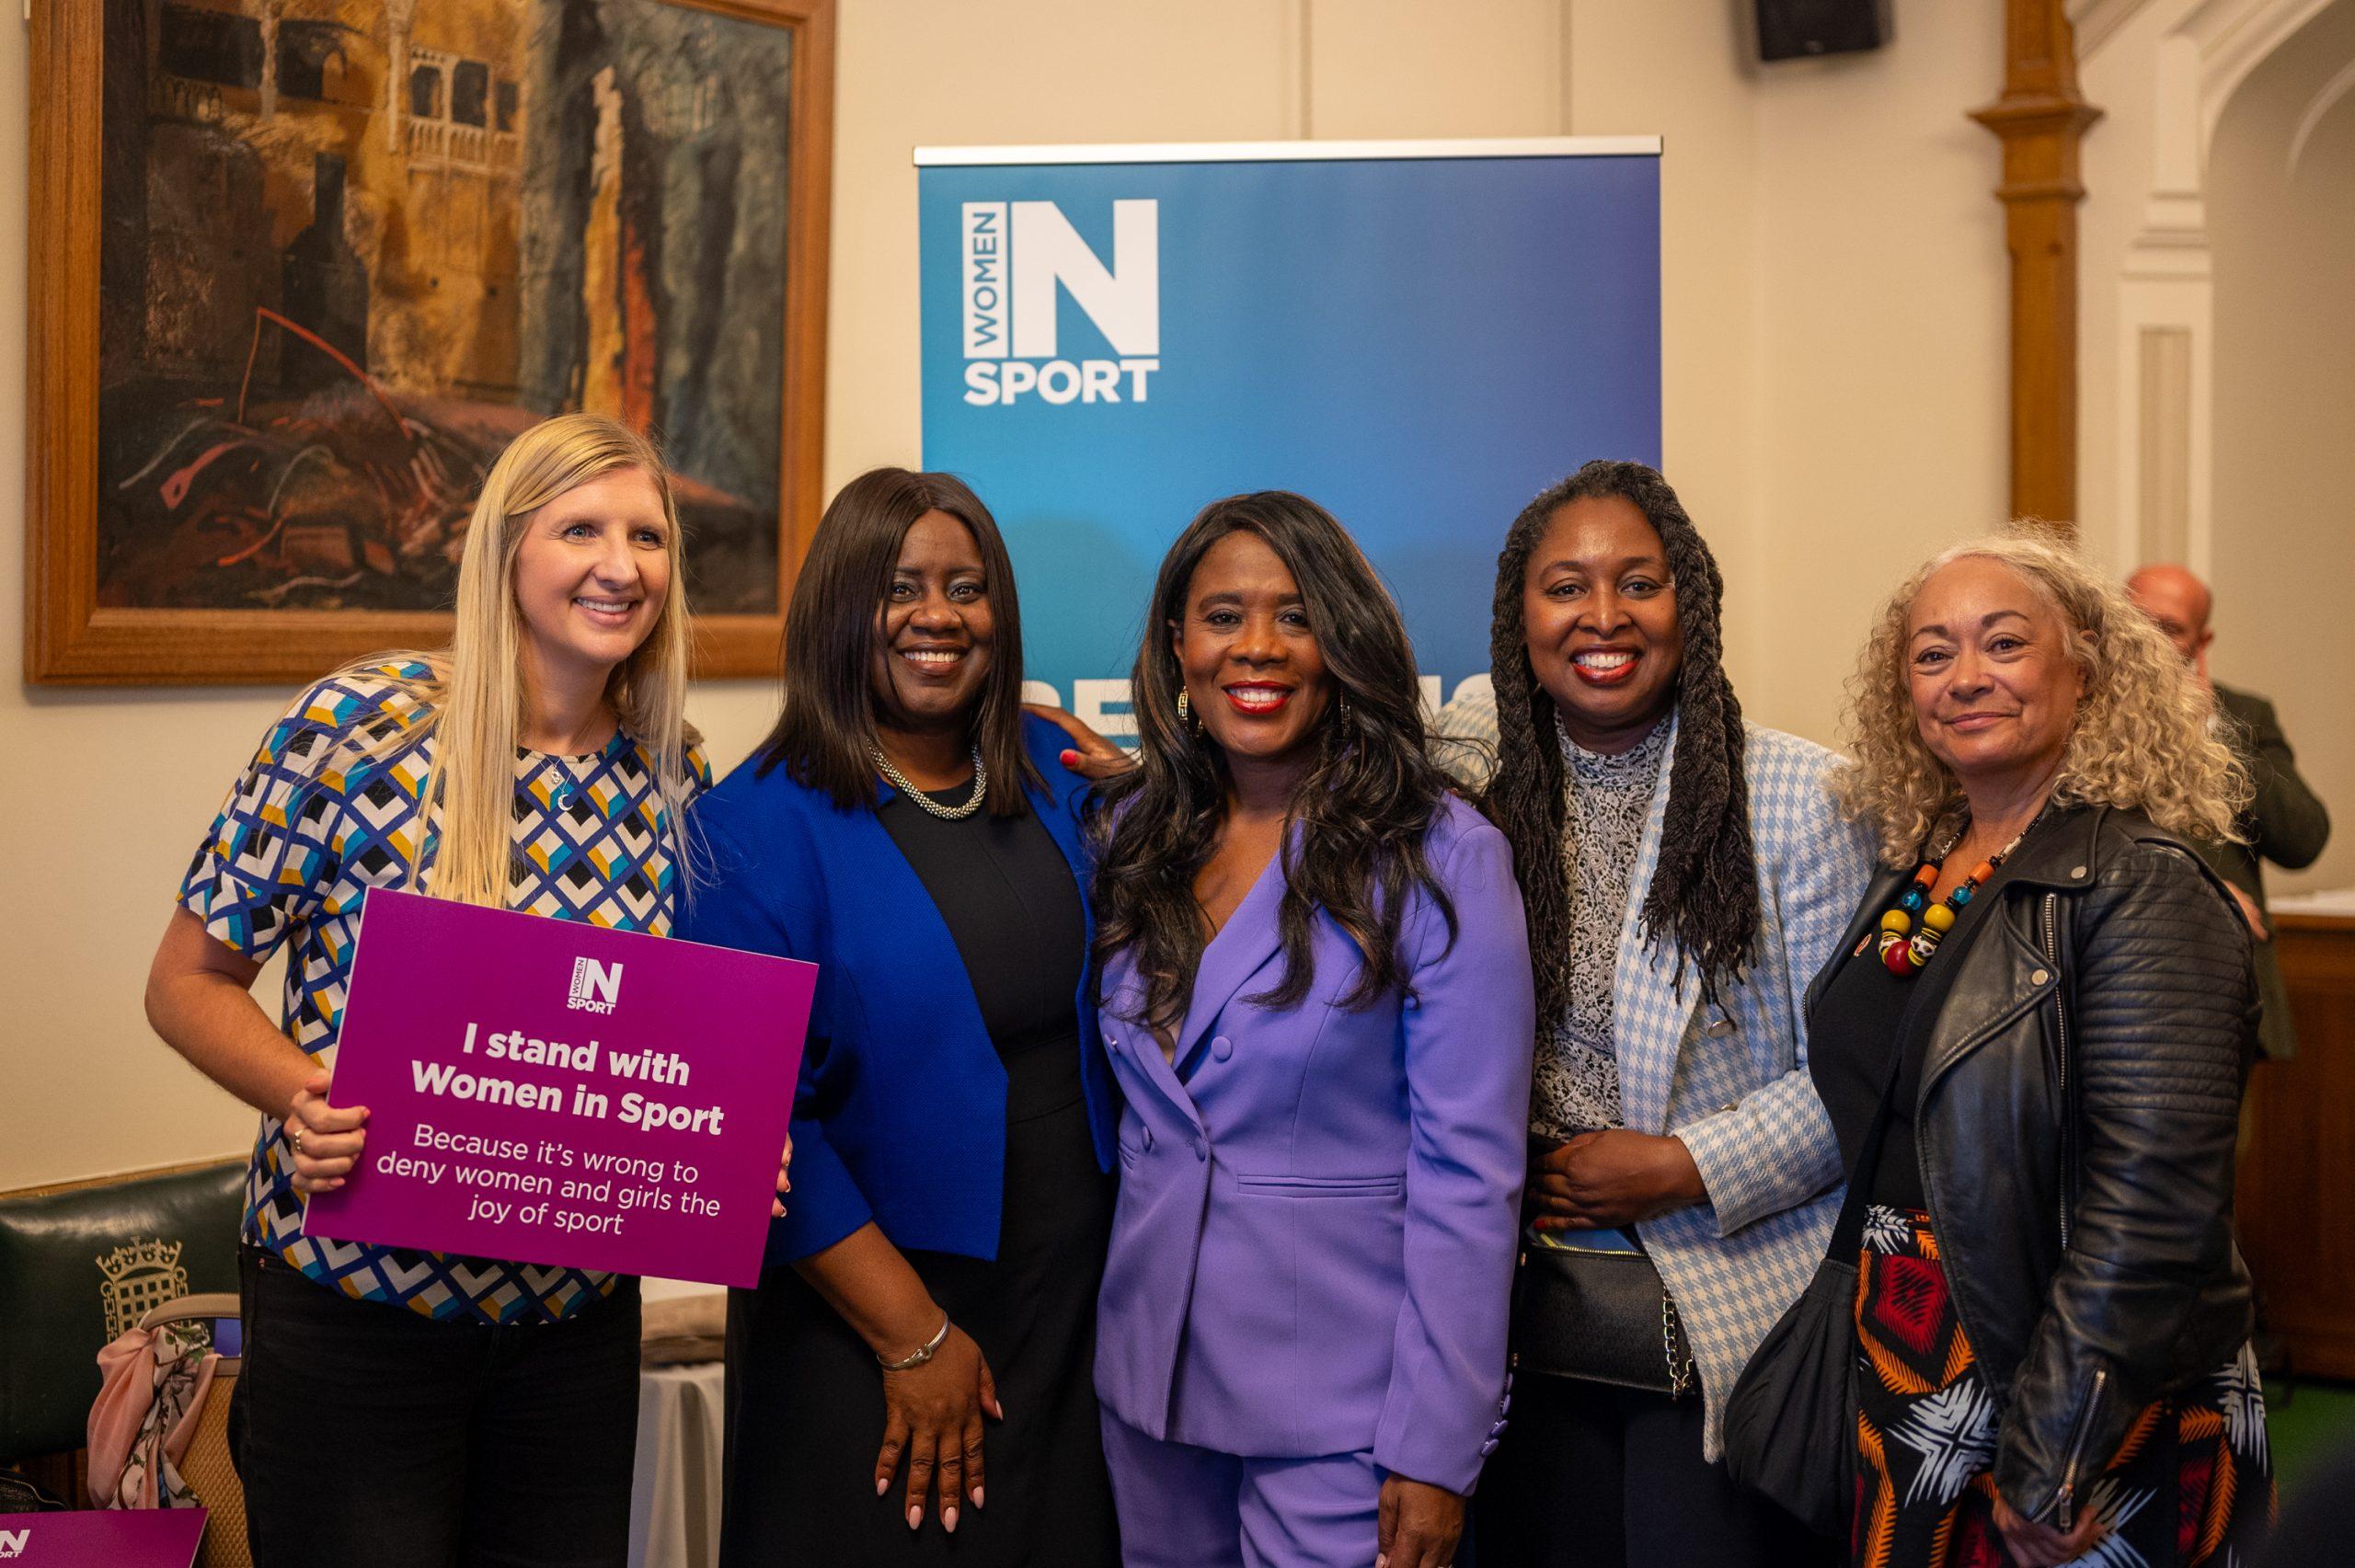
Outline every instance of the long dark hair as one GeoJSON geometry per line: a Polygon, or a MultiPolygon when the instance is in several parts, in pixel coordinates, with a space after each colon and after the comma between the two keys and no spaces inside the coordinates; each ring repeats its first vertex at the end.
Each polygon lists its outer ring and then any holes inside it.
{"type": "Polygon", "coordinates": [[[1340,1005],[1361,1008],[1407,982],[1399,936],[1408,898],[1419,889],[1442,912],[1453,943],[1456,914],[1424,858],[1423,841],[1448,786],[1428,755],[1414,654],[1396,607],[1369,562],[1338,522],[1310,499],[1274,490],[1214,501],[1183,532],[1160,566],[1132,677],[1132,705],[1142,738],[1139,766],[1103,787],[1089,825],[1097,847],[1095,961],[1127,948],[1146,984],[1144,1019],[1174,1027],[1189,999],[1207,938],[1193,884],[1218,841],[1231,782],[1223,752],[1178,715],[1183,679],[1171,641],[1197,567],[1212,545],[1235,532],[1255,534],[1279,556],[1296,582],[1336,695],[1323,719],[1320,755],[1294,789],[1283,855],[1288,886],[1278,917],[1285,962],[1281,982],[1251,1001],[1278,1009],[1298,1004],[1313,984],[1312,931],[1319,909],[1338,923],[1360,947],[1364,966],[1340,1005]]]}
{"type": "Polygon", "coordinates": [[[798,783],[826,792],[841,807],[872,807],[879,797],[872,749],[878,744],[873,670],[881,612],[905,534],[926,511],[942,511],[964,523],[980,553],[994,625],[989,663],[971,729],[989,778],[1005,785],[988,792],[989,812],[1012,817],[1026,809],[1023,784],[1040,785],[1040,774],[1028,757],[1021,736],[1022,649],[1018,604],[1010,558],[993,516],[968,486],[951,475],[883,466],[846,483],[825,509],[796,580],[783,644],[783,712],[758,751],[760,775],[782,764],[798,783]]]}
{"type": "Polygon", "coordinates": [[[1637,463],[1597,460],[1540,494],[1516,517],[1499,556],[1492,614],[1491,667],[1499,725],[1498,760],[1483,807],[1510,841],[1527,913],[1541,1029],[1553,1025],[1568,1005],[1573,964],[1569,883],[1560,849],[1566,827],[1565,766],[1552,699],[1536,680],[1527,655],[1522,594],[1529,560],[1560,507],[1584,498],[1618,498],[1637,507],[1660,540],[1674,589],[1683,651],[1675,700],[1677,728],[1657,865],[1641,904],[1639,932],[1655,951],[1664,940],[1673,944],[1679,991],[1688,963],[1713,1001],[1742,974],[1754,955],[1761,916],[1744,774],[1744,732],[1740,705],[1722,666],[1722,579],[1713,555],[1663,476],[1637,463]]]}

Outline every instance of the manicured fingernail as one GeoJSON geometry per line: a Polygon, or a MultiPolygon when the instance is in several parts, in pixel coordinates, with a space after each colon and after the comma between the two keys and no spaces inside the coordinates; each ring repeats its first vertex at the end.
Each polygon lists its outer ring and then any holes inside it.
{"type": "Polygon", "coordinates": [[[908,1509],[907,1516],[908,1525],[912,1531],[919,1529],[922,1515],[922,1510],[920,1506],[913,1505],[908,1509]]]}
{"type": "Polygon", "coordinates": [[[984,1488],[977,1483],[971,1491],[971,1500],[977,1509],[984,1505],[984,1488]]]}
{"type": "Polygon", "coordinates": [[[1067,749],[1060,752],[1060,761],[1066,766],[1072,766],[1076,764],[1080,759],[1080,754],[1076,750],[1067,749]]]}
{"type": "Polygon", "coordinates": [[[958,1508],[953,1505],[943,1509],[942,1521],[945,1531],[953,1534],[957,1527],[958,1508]]]}
{"type": "Polygon", "coordinates": [[[876,1494],[879,1496],[884,1494],[888,1489],[889,1482],[888,1477],[879,1476],[876,1481],[876,1494]]]}

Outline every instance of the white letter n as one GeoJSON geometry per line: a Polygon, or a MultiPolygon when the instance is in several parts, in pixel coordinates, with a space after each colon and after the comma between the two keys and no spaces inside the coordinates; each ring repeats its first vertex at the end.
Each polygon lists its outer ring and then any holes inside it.
{"type": "Polygon", "coordinates": [[[1158,354],[1157,200],[1114,200],[1113,265],[1109,270],[1076,233],[1054,201],[1012,202],[1012,355],[1018,359],[1051,359],[1057,356],[1057,288],[1060,283],[1094,322],[1118,356],[1158,354]]]}

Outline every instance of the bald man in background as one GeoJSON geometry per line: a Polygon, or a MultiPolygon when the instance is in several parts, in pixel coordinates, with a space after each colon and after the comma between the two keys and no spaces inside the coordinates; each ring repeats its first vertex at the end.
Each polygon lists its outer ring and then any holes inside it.
{"type": "Polygon", "coordinates": [[[2200,844],[2201,854],[2237,896],[2257,942],[2253,949],[2263,1007],[2258,1043],[2263,1056],[2281,1060],[2294,1055],[2295,1034],[2267,921],[2261,860],[2270,860],[2287,869],[2303,869],[2321,855],[2331,830],[2326,807],[2298,773],[2292,754],[2269,700],[2212,681],[2209,672],[2211,593],[2200,578],[2180,565],[2154,564],[2140,568],[2128,581],[2129,595],[2166,635],[2213,694],[2218,718],[2248,767],[2256,791],[2239,823],[2246,843],[2200,844]]]}

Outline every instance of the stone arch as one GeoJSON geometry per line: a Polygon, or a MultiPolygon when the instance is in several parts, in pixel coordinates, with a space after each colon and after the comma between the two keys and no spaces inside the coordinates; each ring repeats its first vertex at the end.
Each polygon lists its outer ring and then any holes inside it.
{"type": "MultiPolygon", "coordinates": [[[[2326,12],[2355,0],[2069,0],[2087,97],[2111,111],[2111,137],[2088,172],[2090,237],[2081,256],[2081,291],[2088,305],[2080,344],[2086,372],[2081,385],[2080,471],[2087,476],[2083,533],[2088,544],[2120,567],[2152,558],[2180,558],[2205,574],[2215,557],[2213,246],[2209,226],[2209,162],[2219,125],[2244,86],[2326,12]]],[[[2355,89],[2355,75],[2348,75],[2338,93],[2355,89]]]]}

